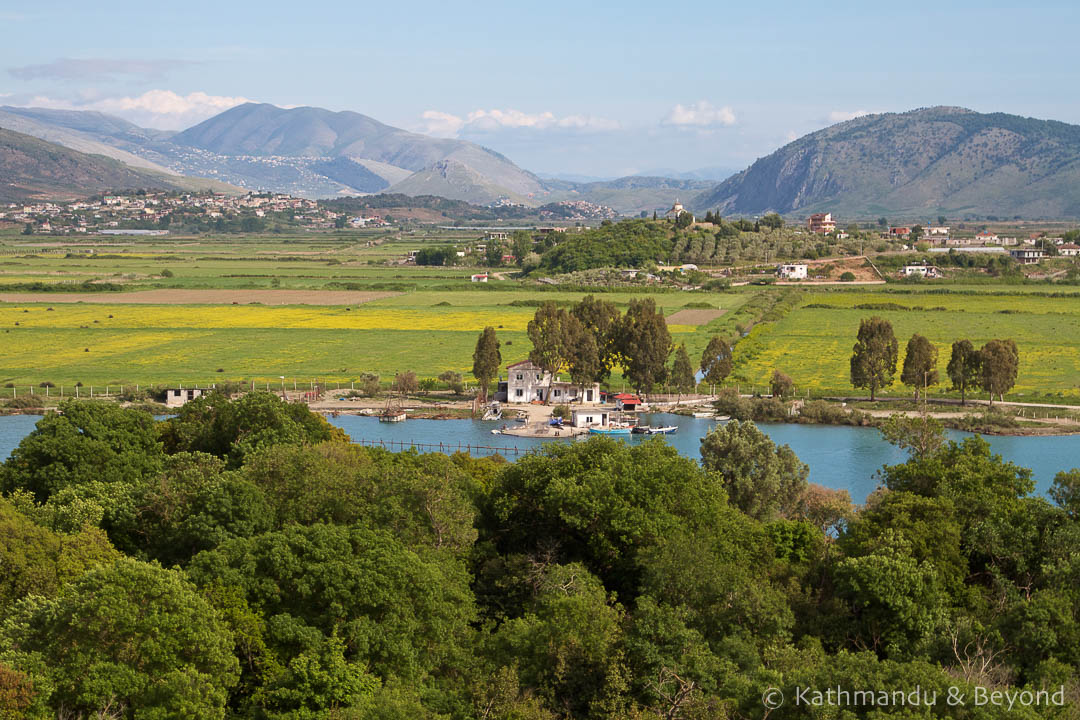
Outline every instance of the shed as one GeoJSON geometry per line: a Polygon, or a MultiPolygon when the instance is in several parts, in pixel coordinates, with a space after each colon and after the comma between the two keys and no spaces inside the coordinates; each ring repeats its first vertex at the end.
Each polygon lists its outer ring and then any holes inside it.
{"type": "Polygon", "coordinates": [[[642,403],[641,399],[635,395],[627,393],[621,393],[614,396],[615,403],[618,410],[632,411],[637,410],[642,403]]]}
{"type": "Polygon", "coordinates": [[[571,412],[571,424],[576,428],[586,428],[592,426],[605,426],[609,424],[609,419],[610,411],[601,409],[592,408],[590,409],[576,409],[571,412]]]}

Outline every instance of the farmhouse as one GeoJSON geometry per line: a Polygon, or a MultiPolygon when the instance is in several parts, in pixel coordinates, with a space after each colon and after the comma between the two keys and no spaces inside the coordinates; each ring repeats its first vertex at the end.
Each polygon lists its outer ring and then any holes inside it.
{"type": "Polygon", "coordinates": [[[928,236],[948,236],[950,233],[950,226],[927,226],[924,233],[928,236]]]}
{"type": "Polygon", "coordinates": [[[207,390],[195,388],[193,389],[184,389],[169,389],[165,391],[165,406],[171,408],[180,407],[190,401],[202,396],[207,390]]]}
{"type": "Polygon", "coordinates": [[[938,269],[934,266],[923,264],[910,264],[904,266],[899,273],[903,277],[911,277],[916,276],[926,278],[935,278],[939,276],[938,269]]]}
{"type": "Polygon", "coordinates": [[[476,283],[484,283],[488,282],[489,277],[487,273],[479,273],[471,275],[471,282],[476,283]]]}
{"type": "Polygon", "coordinates": [[[1037,264],[1045,256],[1041,249],[1025,247],[1011,250],[1010,255],[1018,262],[1022,264],[1037,264]]]}
{"type": "Polygon", "coordinates": [[[530,361],[526,360],[507,366],[508,375],[505,383],[500,382],[496,398],[509,403],[529,403],[535,401],[549,401],[559,403],[579,402],[585,404],[598,404],[600,400],[600,390],[599,383],[594,383],[590,386],[585,386],[583,393],[578,386],[562,380],[557,376],[553,379],[549,373],[543,372],[530,361]]]}
{"type": "Polygon", "coordinates": [[[989,244],[997,244],[1000,242],[1000,238],[995,234],[988,231],[983,231],[976,234],[975,238],[977,242],[984,245],[989,244]]]}
{"type": "Polygon", "coordinates": [[[814,213],[808,218],[807,225],[810,233],[827,234],[835,231],[836,227],[836,223],[831,214],[832,213],[814,213]]]}
{"type": "Polygon", "coordinates": [[[1064,243],[1066,244],[1059,245],[1057,249],[1059,254],[1063,256],[1074,257],[1080,255],[1080,246],[1072,243],[1064,243]]]}
{"type": "Polygon", "coordinates": [[[895,227],[890,227],[888,231],[888,235],[895,237],[908,238],[911,233],[911,228],[906,226],[897,226],[895,227]]]}
{"type": "Polygon", "coordinates": [[[787,279],[806,279],[808,275],[808,266],[805,264],[784,264],[777,267],[777,274],[780,278],[787,279]]]}

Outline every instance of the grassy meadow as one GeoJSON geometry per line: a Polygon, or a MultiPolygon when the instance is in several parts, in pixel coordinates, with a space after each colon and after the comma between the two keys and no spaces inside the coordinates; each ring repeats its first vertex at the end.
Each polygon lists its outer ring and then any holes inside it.
{"type": "Polygon", "coordinates": [[[938,369],[943,382],[933,393],[942,394],[948,385],[945,372],[953,341],[966,338],[978,346],[993,338],[1013,338],[1020,349],[1020,370],[1012,396],[1080,399],[1080,295],[1069,293],[1056,297],[1030,293],[993,293],[984,288],[982,293],[887,292],[877,291],[843,292],[807,292],[798,307],[778,322],[759,325],[736,347],[736,372],[741,382],[765,387],[774,368],[788,373],[800,387],[818,394],[853,394],[849,381],[849,361],[861,318],[877,315],[891,321],[900,347],[897,376],[887,393],[904,394],[910,391],[898,381],[906,344],[913,333],[923,334],[939,348],[938,369]],[[885,302],[903,307],[870,309],[866,307],[885,302]]]}
{"type": "MultiPolygon", "coordinates": [[[[386,263],[432,243],[463,245],[479,239],[479,230],[432,230],[414,233],[349,231],[308,235],[125,238],[0,235],[0,293],[21,283],[72,284],[103,281],[126,289],[320,290],[388,291],[396,294],[358,305],[179,304],[143,305],[120,303],[122,293],[94,293],[94,303],[34,301],[32,293],[0,307],[0,384],[144,384],[207,383],[223,380],[279,381],[279,376],[346,382],[372,371],[387,380],[402,369],[430,378],[446,370],[468,371],[477,334],[488,324],[498,329],[505,364],[525,358],[529,350],[525,329],[539,300],[573,303],[584,295],[494,278],[483,287],[468,282],[474,267],[421,267],[386,263]]],[[[775,368],[790,374],[801,389],[817,394],[849,394],[848,362],[860,319],[875,314],[891,320],[902,349],[913,332],[924,334],[939,347],[939,369],[943,378],[951,342],[964,337],[979,345],[994,337],[1015,338],[1021,350],[1021,368],[1014,396],[1080,399],[1080,288],[1025,285],[927,283],[916,285],[894,283],[877,287],[793,289],[746,287],[723,293],[635,291],[603,293],[623,310],[632,298],[648,292],[668,316],[699,302],[726,313],[704,325],[671,325],[675,343],[684,343],[695,363],[711,335],[736,336],[736,326],[758,319],[779,294],[799,295],[795,308],[775,321],[760,323],[737,345],[734,382],[762,389],[775,368]]],[[[907,393],[897,380],[890,393],[907,393]]]]}

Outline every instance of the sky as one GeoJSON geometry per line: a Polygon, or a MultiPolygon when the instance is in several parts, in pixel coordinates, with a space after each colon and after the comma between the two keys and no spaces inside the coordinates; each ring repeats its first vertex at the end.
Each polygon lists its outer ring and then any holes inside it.
{"type": "Polygon", "coordinates": [[[1080,59],[1075,52],[1080,6],[1075,0],[901,2],[652,2],[595,0],[528,2],[445,1],[300,3],[190,0],[182,4],[115,1],[103,3],[38,1],[0,8],[0,104],[94,110],[113,114],[147,127],[181,130],[240,103],[251,101],[355,111],[407,130],[474,141],[504,154],[521,166],[540,174],[610,177],[639,173],[738,170],[803,134],[861,114],[904,111],[939,104],[1080,123],[1080,59]]]}

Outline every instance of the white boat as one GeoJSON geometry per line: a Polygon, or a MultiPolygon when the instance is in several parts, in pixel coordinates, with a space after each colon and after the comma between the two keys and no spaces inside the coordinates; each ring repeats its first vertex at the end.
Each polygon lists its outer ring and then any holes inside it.
{"type": "Polygon", "coordinates": [[[716,414],[713,412],[695,412],[691,414],[694,418],[705,419],[711,419],[716,417],[716,414]]]}
{"type": "Polygon", "coordinates": [[[651,427],[647,430],[647,434],[653,435],[654,434],[672,434],[678,431],[678,426],[666,426],[664,427],[651,427]]]}
{"type": "Polygon", "coordinates": [[[379,421],[392,423],[405,421],[407,417],[406,412],[402,411],[397,412],[385,412],[379,415],[379,421]]]}

